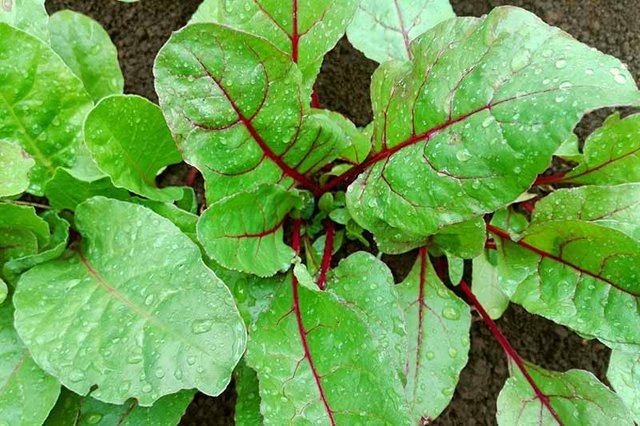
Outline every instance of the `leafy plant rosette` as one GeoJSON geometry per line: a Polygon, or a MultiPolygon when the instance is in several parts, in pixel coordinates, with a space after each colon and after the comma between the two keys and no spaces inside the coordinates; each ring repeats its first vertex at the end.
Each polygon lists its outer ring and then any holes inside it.
{"type": "Polygon", "coordinates": [[[468,357],[472,308],[481,316],[504,349],[512,372],[497,400],[498,424],[629,424],[640,421],[640,215],[640,117],[613,115],[579,147],[573,129],[585,113],[603,107],[639,105],[640,93],[623,63],[588,47],[522,9],[501,6],[482,18],[457,18],[446,0],[204,1],[189,25],[172,35],[155,60],[155,78],[160,107],[138,96],[125,95],[116,50],[103,28],[88,17],[67,10],[47,17],[42,0],[3,2],[0,19],[0,425],[177,424],[196,391],[217,396],[235,379],[237,424],[426,424],[447,407],[468,357]],[[597,339],[613,350],[608,375],[613,390],[585,371],[550,372],[521,358],[494,323],[511,302],[568,327],[586,339],[597,339]],[[345,33],[353,45],[380,65],[370,82],[374,121],[362,130],[338,113],[322,109],[313,86],[324,56],[345,33]],[[198,204],[192,187],[157,185],[158,175],[171,165],[185,161],[204,177],[206,202],[198,204]],[[399,284],[379,255],[415,252],[415,266],[399,284]],[[554,157],[573,167],[565,174],[547,174],[554,157]],[[363,250],[344,256],[347,241],[363,250]]]}

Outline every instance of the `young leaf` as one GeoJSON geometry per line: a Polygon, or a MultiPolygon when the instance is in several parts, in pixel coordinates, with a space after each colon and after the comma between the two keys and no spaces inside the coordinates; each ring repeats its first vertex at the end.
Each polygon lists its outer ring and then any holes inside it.
{"type": "Polygon", "coordinates": [[[583,158],[583,154],[580,152],[579,145],[579,138],[575,133],[571,133],[568,137],[558,148],[554,153],[554,155],[568,161],[581,162],[583,158]]]}
{"type": "Polygon", "coordinates": [[[412,44],[413,62],[392,61],[381,66],[373,76],[372,95],[375,123],[373,155],[360,166],[327,184],[326,190],[364,171],[347,191],[347,204],[355,220],[379,238],[384,234],[405,233],[415,239],[433,234],[445,225],[456,223],[493,211],[517,199],[547,167],[555,149],[565,140],[584,112],[601,107],[622,104],[636,104],[640,98],[633,79],[620,62],[572,39],[560,30],[548,26],[531,14],[515,7],[499,7],[484,18],[457,18],[440,24],[412,44]],[[609,71],[616,67],[620,73],[614,76],[609,71]],[[599,64],[593,70],[588,64],[599,64]]]}
{"type": "Polygon", "coordinates": [[[159,107],[144,98],[133,95],[115,95],[104,99],[89,113],[84,125],[85,142],[98,166],[101,170],[109,175],[116,186],[124,188],[153,200],[167,202],[176,200],[182,197],[182,189],[175,187],[157,188],[155,179],[160,170],[171,164],[179,163],[182,159],[181,155],[176,146],[159,107]]]}
{"type": "MultiPolygon", "coordinates": [[[[559,182],[568,183],[591,184],[602,184],[609,185],[633,182],[640,182],[640,114],[632,115],[622,120],[617,113],[608,118],[604,125],[585,140],[583,161],[573,170],[564,176],[559,182]]],[[[611,68],[610,71],[616,80],[626,78],[618,68],[611,68]]]]}
{"type": "Polygon", "coordinates": [[[640,286],[636,278],[640,273],[640,243],[617,230],[591,223],[574,220],[564,220],[532,224],[521,239],[513,243],[505,232],[490,225],[489,229],[497,238],[501,288],[513,302],[520,304],[530,312],[547,317],[558,323],[568,326],[582,334],[596,337],[612,348],[637,348],[640,343],[640,315],[637,308],[640,286]]]}
{"type": "Polygon", "coordinates": [[[496,253],[490,250],[473,259],[472,280],[474,293],[491,318],[495,320],[500,318],[509,305],[509,298],[500,290],[496,253]]]}
{"type": "Polygon", "coordinates": [[[475,257],[482,252],[486,238],[486,232],[484,220],[480,216],[470,220],[444,227],[436,234],[431,239],[430,251],[434,251],[437,253],[447,254],[466,259],[470,259],[475,257]]]}
{"type": "Polygon", "coordinates": [[[42,213],[41,218],[45,220],[51,230],[51,234],[47,243],[39,246],[35,253],[30,253],[24,256],[15,257],[7,261],[2,268],[2,275],[6,277],[8,282],[12,284],[16,283],[21,273],[36,265],[58,258],[63,254],[67,246],[69,235],[69,223],[65,220],[59,217],[58,214],[52,211],[42,213]]]}
{"type": "Polygon", "coordinates": [[[39,265],[22,275],[13,299],[16,309],[16,329],[39,365],[59,379],[68,388],[84,396],[97,385],[91,396],[108,403],[121,404],[130,398],[136,398],[141,406],[151,406],[158,398],[182,389],[196,388],[209,395],[217,395],[227,386],[233,369],[244,350],[246,338],[245,327],[226,287],[202,262],[199,249],[169,221],[141,206],[95,196],[77,207],[75,218],[76,227],[82,237],[82,249],[72,253],[65,259],[39,265]],[[54,312],[57,321],[50,321],[54,312]]]}
{"type": "Polygon", "coordinates": [[[45,0],[6,0],[1,2],[0,7],[0,23],[6,23],[21,30],[26,32],[47,42],[49,41],[49,28],[48,30],[49,17],[45,8],[45,0]]]}
{"type": "MultiPolygon", "coordinates": [[[[547,395],[551,405],[554,409],[563,423],[567,425],[602,425],[606,424],[623,425],[633,425],[629,418],[628,413],[621,400],[603,384],[589,372],[580,370],[572,370],[562,373],[546,370],[528,363],[526,368],[543,393],[547,395]]],[[[508,379],[500,393],[497,402],[497,420],[499,425],[510,426],[530,425],[535,424],[543,425],[558,424],[548,410],[544,409],[540,401],[534,393],[530,385],[519,371],[515,371],[514,375],[508,379]]]]}
{"type": "Polygon", "coordinates": [[[58,397],[60,390],[60,384],[53,378],[39,368],[30,356],[29,352],[21,342],[13,327],[13,308],[10,303],[0,304],[0,369],[0,424],[15,426],[24,426],[39,425],[43,423],[58,397]]]}
{"type": "Polygon", "coordinates": [[[460,372],[467,362],[469,349],[469,332],[471,321],[469,306],[447,289],[437,276],[425,250],[421,248],[419,257],[405,280],[397,288],[406,319],[408,343],[406,361],[407,381],[405,392],[415,424],[434,419],[444,410],[451,400],[460,372]]]}
{"type": "Polygon", "coordinates": [[[52,178],[47,183],[45,189],[45,194],[51,207],[58,210],[66,209],[73,211],[76,209],[77,205],[94,196],[102,196],[115,199],[126,200],[130,197],[129,192],[124,189],[115,187],[109,177],[105,176],[87,177],[77,174],[74,169],[58,168],[52,178]]]}
{"type": "Polygon", "coordinates": [[[29,173],[36,163],[20,146],[12,142],[5,140],[0,140],[0,197],[4,197],[17,195],[25,191],[29,185],[29,173]]]}
{"type": "Polygon", "coordinates": [[[0,267],[8,261],[38,253],[40,249],[48,244],[50,239],[48,223],[37,215],[34,207],[5,203],[0,203],[0,218],[2,225],[0,228],[0,267]]]}
{"type": "Polygon", "coordinates": [[[410,43],[417,37],[440,22],[454,17],[455,14],[448,0],[417,0],[412,1],[394,0],[363,0],[347,30],[349,41],[369,58],[380,63],[396,59],[409,60],[414,58],[410,48],[410,43]]]}
{"type": "Polygon", "coordinates": [[[170,395],[165,396],[156,401],[152,407],[141,407],[133,400],[128,400],[122,405],[107,404],[90,397],[83,397],[68,390],[63,389],[57,402],[43,426],[88,426],[92,425],[105,426],[138,426],[142,425],[165,426],[173,426],[177,425],[191,402],[195,392],[191,390],[183,391],[170,395]]]}
{"type": "Polygon", "coordinates": [[[625,404],[629,410],[632,417],[636,424],[640,424],[640,353],[629,353],[617,350],[612,351],[607,372],[607,378],[611,384],[616,393],[625,404]]]}
{"type": "Polygon", "coordinates": [[[554,220],[581,220],[618,230],[639,241],[640,241],[640,188],[640,183],[636,183],[610,186],[587,186],[579,188],[558,190],[538,202],[532,216],[532,223],[541,223],[554,220]]]}
{"type": "Polygon", "coordinates": [[[206,180],[207,200],[214,202],[226,196],[252,190],[263,184],[280,184],[285,188],[297,183],[312,190],[317,185],[306,176],[335,159],[346,147],[346,138],[341,127],[324,113],[311,111],[301,99],[299,73],[288,57],[265,40],[213,24],[195,24],[175,33],[159,54],[155,64],[156,86],[162,108],[186,160],[202,172],[206,180]]]}
{"type": "Polygon", "coordinates": [[[82,84],[57,54],[40,40],[8,25],[0,23],[0,76],[0,139],[7,139],[18,142],[27,153],[32,156],[36,163],[31,172],[31,184],[28,191],[36,195],[42,195],[46,181],[50,179],[58,166],[66,167],[74,164],[80,143],[80,130],[82,122],[92,103],[82,84]]]}
{"type": "Polygon", "coordinates": [[[325,287],[332,292],[366,324],[377,338],[379,344],[378,351],[387,353],[390,361],[399,373],[404,377],[404,358],[407,333],[401,308],[391,272],[385,264],[374,256],[365,252],[357,252],[344,259],[332,272],[332,276],[325,287]]]}
{"type": "Polygon", "coordinates": [[[265,38],[290,57],[298,65],[303,77],[303,98],[307,102],[324,57],[327,52],[332,49],[344,33],[357,7],[358,0],[294,0],[290,1],[274,0],[228,0],[224,2],[217,0],[205,0],[191,19],[190,23],[203,22],[212,22],[221,24],[265,38]]]}
{"type": "Polygon", "coordinates": [[[246,358],[248,365],[258,372],[261,401],[261,409],[265,422],[271,424],[285,424],[300,422],[330,424],[350,424],[357,423],[407,425],[411,424],[406,409],[400,381],[395,370],[388,365],[392,362],[384,353],[380,353],[377,337],[366,321],[332,293],[308,289],[297,284],[293,278],[290,284],[281,288],[268,311],[261,314],[258,320],[251,328],[251,337],[246,358]]]}
{"type": "Polygon", "coordinates": [[[225,268],[265,277],[273,275],[280,271],[287,271],[292,263],[296,253],[283,242],[283,227],[286,216],[294,207],[300,204],[300,199],[296,194],[291,193],[276,185],[266,185],[253,192],[246,192],[225,198],[209,206],[199,219],[197,230],[199,239],[209,256],[225,268]]]}
{"type": "Polygon", "coordinates": [[[50,17],[51,46],[61,57],[69,67],[82,81],[87,91],[96,102],[106,96],[123,93],[124,79],[118,61],[117,51],[108,34],[98,22],[82,14],[68,10],[64,10],[56,13],[50,17]]]}
{"type": "Polygon", "coordinates": [[[264,424],[264,420],[260,411],[260,404],[259,387],[257,373],[249,367],[242,361],[235,370],[234,374],[237,396],[235,408],[235,424],[239,426],[260,426],[264,424]]]}

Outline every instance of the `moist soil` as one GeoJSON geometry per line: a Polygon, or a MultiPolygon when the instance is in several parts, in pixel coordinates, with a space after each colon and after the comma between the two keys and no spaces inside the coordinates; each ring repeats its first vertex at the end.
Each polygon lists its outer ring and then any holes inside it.
{"type": "MultiPolygon", "coordinates": [[[[183,27],[201,0],[143,0],[139,3],[128,4],[110,0],[46,0],[50,14],[66,7],[86,14],[101,22],[118,48],[120,61],[126,80],[125,90],[157,101],[153,84],[152,65],[157,52],[173,31],[183,27]]],[[[628,65],[633,75],[640,76],[640,32],[635,28],[640,19],[640,1],[631,0],[451,0],[457,15],[481,16],[497,6],[507,4],[523,7],[535,13],[549,23],[560,27],[581,41],[619,58],[628,65]]],[[[585,341],[564,327],[528,313],[519,307],[511,306],[498,322],[505,335],[524,358],[546,368],[561,371],[576,368],[589,370],[606,383],[605,373],[610,351],[598,342],[585,341]]],[[[463,371],[451,404],[433,424],[442,425],[495,425],[496,398],[508,375],[505,356],[491,334],[476,316],[471,329],[471,349],[469,363],[463,371]]],[[[377,66],[355,50],[343,39],[326,58],[317,84],[322,106],[343,113],[358,125],[366,125],[371,119],[369,88],[370,76],[377,66]]],[[[198,394],[182,419],[181,426],[232,425],[235,400],[235,389],[231,386],[218,398],[198,394]]],[[[599,126],[608,111],[590,114],[580,125],[577,133],[583,137],[599,126]]],[[[405,275],[415,258],[405,256],[388,259],[396,277],[405,275]]],[[[188,169],[182,165],[170,169],[164,176],[164,182],[185,182],[188,169]]]]}

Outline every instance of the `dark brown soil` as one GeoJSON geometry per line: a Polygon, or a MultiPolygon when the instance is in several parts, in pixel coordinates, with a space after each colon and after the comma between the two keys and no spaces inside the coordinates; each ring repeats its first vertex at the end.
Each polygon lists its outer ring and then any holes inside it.
{"type": "MultiPolygon", "coordinates": [[[[52,12],[66,7],[91,15],[103,24],[118,47],[126,81],[126,92],[142,95],[154,100],[152,65],[155,54],[173,31],[184,25],[200,0],[144,0],[136,4],[126,4],[110,0],[47,0],[48,9],[52,12]]],[[[559,26],[582,41],[625,61],[634,75],[640,75],[640,32],[635,28],[640,19],[640,1],[631,0],[451,0],[458,15],[480,16],[499,4],[512,4],[529,9],[551,24],[559,26]]],[[[609,354],[608,349],[597,343],[584,341],[565,328],[529,314],[519,307],[511,307],[498,324],[517,350],[527,359],[547,368],[562,371],[573,368],[590,370],[603,381],[609,354]]],[[[469,363],[463,372],[451,406],[433,423],[440,425],[495,425],[495,403],[497,395],[507,377],[506,360],[500,348],[481,321],[475,321],[472,327],[472,346],[469,363]]],[[[318,84],[319,93],[323,106],[343,113],[360,125],[368,124],[371,116],[368,87],[370,75],[377,66],[354,50],[347,41],[343,41],[327,56],[318,84]]],[[[233,425],[234,392],[231,388],[219,398],[198,396],[183,419],[182,425],[233,425]]],[[[592,114],[581,124],[579,134],[583,135],[599,125],[605,113],[592,114]]],[[[405,260],[394,260],[393,267],[399,275],[409,266],[405,260]]],[[[173,179],[185,180],[185,168],[178,168],[173,179]]]]}

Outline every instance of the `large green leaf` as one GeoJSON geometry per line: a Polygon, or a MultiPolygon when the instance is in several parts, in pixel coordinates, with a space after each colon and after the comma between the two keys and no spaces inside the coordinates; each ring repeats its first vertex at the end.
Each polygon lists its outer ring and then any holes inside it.
{"type": "MultiPolygon", "coordinates": [[[[393,61],[382,65],[375,73],[372,84],[372,97],[375,125],[373,154],[355,171],[364,171],[347,191],[347,205],[355,220],[379,238],[402,234],[406,240],[416,240],[433,234],[443,227],[494,211],[516,200],[548,166],[554,152],[567,137],[585,112],[604,106],[639,103],[640,97],[633,79],[620,62],[576,41],[558,29],[548,26],[532,14],[514,7],[499,7],[483,18],[458,18],[439,24],[412,43],[413,62],[393,61]],[[610,71],[613,67],[619,71],[615,77],[610,71]]],[[[354,171],[342,178],[354,177],[354,171]]]]}
{"type": "Polygon", "coordinates": [[[91,100],[80,81],[64,63],[61,58],[42,41],[8,25],[0,23],[0,139],[9,139],[17,142],[32,156],[36,163],[31,173],[31,185],[28,192],[41,196],[46,182],[54,173],[57,166],[73,166],[79,149],[82,122],[91,106],[91,100]]]}
{"type": "Polygon", "coordinates": [[[244,350],[246,337],[244,325],[227,288],[202,262],[199,249],[169,221],[142,206],[95,196],[77,207],[75,218],[76,227],[82,237],[82,249],[72,253],[65,259],[39,265],[22,275],[13,299],[16,309],[16,329],[40,366],[58,378],[67,388],[84,395],[97,384],[91,396],[105,402],[120,404],[130,398],[136,398],[141,406],[149,406],[160,397],[184,389],[196,388],[209,395],[220,394],[229,382],[232,371],[244,350]]]}
{"type": "Polygon", "coordinates": [[[449,0],[415,0],[411,1],[395,0],[362,0],[352,22],[347,29],[347,34],[351,43],[369,58],[380,63],[396,59],[405,60],[414,58],[409,45],[413,40],[435,25],[455,16],[449,0]]]}
{"type": "Polygon", "coordinates": [[[484,307],[491,319],[496,319],[500,318],[509,305],[509,298],[504,294],[500,288],[497,264],[497,256],[494,251],[488,250],[486,252],[473,259],[472,279],[473,287],[473,292],[482,306],[484,307]]]}
{"type": "Polygon", "coordinates": [[[0,140],[0,197],[4,197],[16,195],[25,191],[29,185],[29,174],[35,163],[35,162],[20,146],[12,142],[5,140],[0,140]]]}
{"type": "MultiPolygon", "coordinates": [[[[580,370],[572,370],[562,373],[546,370],[527,363],[527,369],[533,379],[543,393],[548,396],[551,405],[564,425],[633,425],[632,421],[628,418],[628,413],[621,400],[610,390],[589,372],[580,370]]],[[[497,424],[507,426],[536,425],[551,425],[557,423],[548,410],[544,408],[541,402],[526,379],[518,370],[505,384],[498,397],[497,404],[497,424]]]]}
{"type": "Polygon", "coordinates": [[[51,46],[62,58],[69,67],[82,81],[88,93],[97,101],[106,96],[123,93],[124,79],[119,66],[117,50],[107,33],[98,22],[82,14],[68,10],[64,10],[56,13],[50,17],[51,46]]]}
{"type": "Polygon", "coordinates": [[[406,425],[411,424],[404,401],[402,385],[395,369],[390,367],[393,363],[380,348],[378,338],[367,322],[346,303],[332,293],[309,289],[299,285],[294,278],[290,284],[282,287],[268,311],[262,313],[251,329],[246,362],[258,372],[261,401],[261,411],[267,424],[313,423],[318,424],[383,424],[406,425]]]}
{"type": "Polygon", "coordinates": [[[226,196],[254,189],[263,184],[280,184],[284,187],[291,187],[296,182],[308,188],[317,186],[307,175],[318,170],[345,150],[348,139],[342,126],[325,113],[310,111],[300,96],[300,75],[290,58],[263,39],[214,24],[195,24],[175,33],[158,55],[155,66],[156,87],[164,113],[186,160],[202,172],[206,180],[207,200],[214,202],[226,196]]]}
{"type": "Polygon", "coordinates": [[[69,236],[69,224],[66,220],[61,218],[53,210],[42,213],[41,218],[47,223],[51,233],[46,244],[38,246],[36,252],[31,253],[21,256],[13,257],[6,262],[2,268],[2,275],[7,278],[8,282],[12,284],[16,283],[21,273],[36,265],[58,258],[63,254],[66,248],[69,236]]]}
{"type": "Polygon", "coordinates": [[[283,227],[286,216],[295,207],[300,204],[300,197],[276,185],[265,185],[252,192],[245,192],[225,198],[213,204],[203,213],[198,222],[198,238],[209,256],[226,268],[265,277],[288,270],[295,256],[294,250],[283,242],[283,227]]]}
{"type": "Polygon", "coordinates": [[[45,41],[49,42],[49,31],[48,27],[49,17],[45,8],[45,0],[3,0],[0,6],[0,22],[9,24],[14,27],[18,28],[45,41]]]}
{"type": "Polygon", "coordinates": [[[536,208],[532,216],[532,223],[539,223],[554,220],[581,220],[618,230],[639,241],[640,240],[640,183],[636,183],[610,186],[587,186],[579,188],[565,189],[557,191],[544,198],[536,204],[536,208]]]}
{"type": "Polygon", "coordinates": [[[58,397],[60,386],[58,382],[38,367],[20,340],[13,327],[13,306],[9,303],[0,305],[0,424],[12,426],[37,426],[43,423],[58,397]]]}
{"type": "MultiPolygon", "coordinates": [[[[497,238],[501,288],[513,302],[520,304],[529,311],[549,318],[558,323],[566,325],[583,334],[597,337],[613,348],[640,345],[640,316],[638,305],[640,294],[640,284],[637,279],[640,274],[640,243],[619,231],[596,224],[574,220],[557,220],[533,224],[516,244],[506,239],[497,238]]],[[[490,229],[496,235],[502,237],[501,232],[490,229]]]]}
{"type": "Polygon", "coordinates": [[[128,400],[122,405],[107,404],[90,397],[83,397],[63,388],[61,395],[43,426],[88,426],[92,425],[103,426],[173,426],[177,425],[193,398],[194,391],[183,391],[160,398],[152,407],[140,407],[135,400],[128,400]]]}
{"type": "MultiPolygon", "coordinates": [[[[619,114],[618,112],[608,118],[604,125],[585,140],[583,161],[563,178],[558,182],[588,184],[604,184],[608,185],[632,182],[640,182],[640,115],[636,114],[621,120],[619,114]]],[[[622,74],[614,67],[611,71],[616,78],[621,78],[622,74]]]]}
{"type": "Polygon", "coordinates": [[[469,349],[469,331],[471,323],[471,315],[468,305],[448,290],[438,277],[424,249],[422,249],[417,261],[406,279],[397,288],[405,315],[408,334],[407,354],[405,356],[407,379],[405,394],[410,406],[415,425],[422,420],[435,419],[446,407],[450,401],[459,378],[460,372],[467,362],[469,349]]]}
{"type": "Polygon", "coordinates": [[[226,25],[265,38],[296,62],[303,75],[303,92],[307,101],[325,54],[334,47],[337,42],[343,35],[358,5],[358,0],[294,0],[290,1],[272,0],[205,0],[189,22],[212,22],[226,25]]]}
{"type": "Polygon", "coordinates": [[[332,272],[331,277],[327,283],[326,289],[336,294],[340,300],[356,314],[361,317],[362,322],[368,324],[370,329],[377,338],[379,345],[378,351],[387,352],[388,358],[403,377],[405,368],[404,363],[407,333],[397,291],[395,287],[392,273],[384,263],[369,253],[363,252],[357,252],[344,259],[332,272]]]}
{"type": "Polygon", "coordinates": [[[264,422],[260,409],[260,404],[259,387],[257,373],[246,365],[244,362],[240,362],[234,374],[237,396],[234,419],[237,426],[262,426],[264,422]]]}
{"type": "Polygon", "coordinates": [[[172,187],[159,189],[156,185],[155,178],[162,169],[171,164],[179,163],[182,159],[181,155],[174,143],[161,111],[156,105],[141,97],[133,95],[114,95],[102,100],[88,115],[84,125],[85,142],[98,166],[104,172],[109,175],[115,185],[157,201],[173,201],[182,197],[182,188],[172,187]]]}
{"type": "Polygon", "coordinates": [[[616,393],[622,400],[629,410],[632,417],[636,424],[640,424],[640,353],[630,353],[617,350],[612,351],[607,372],[607,378],[611,384],[616,393]]]}
{"type": "Polygon", "coordinates": [[[59,210],[66,209],[73,211],[76,209],[77,205],[94,196],[103,196],[116,199],[125,200],[129,198],[129,192],[124,189],[115,187],[109,177],[105,176],[86,177],[78,174],[72,169],[59,168],[47,183],[45,189],[45,194],[51,207],[59,210]]]}

